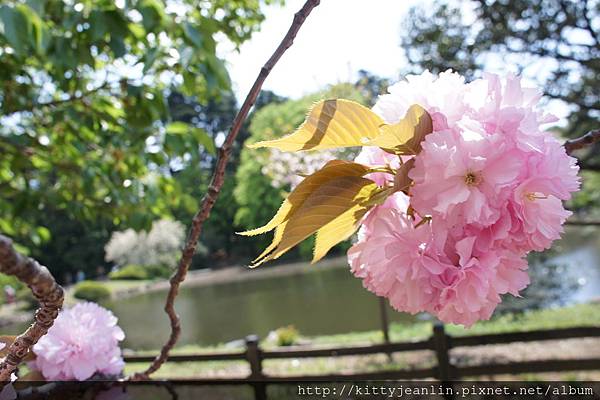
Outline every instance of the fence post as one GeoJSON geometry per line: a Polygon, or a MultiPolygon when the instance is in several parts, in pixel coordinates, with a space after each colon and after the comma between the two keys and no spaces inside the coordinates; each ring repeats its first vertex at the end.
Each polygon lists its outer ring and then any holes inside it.
{"type": "Polygon", "coordinates": [[[259,347],[259,338],[255,335],[250,335],[245,338],[246,348],[246,358],[250,365],[250,370],[251,370],[249,378],[253,387],[255,400],[266,400],[267,397],[266,392],[266,385],[264,382],[264,376],[262,370],[262,358],[261,351],[259,347]]]}
{"type": "Polygon", "coordinates": [[[379,297],[380,314],[381,318],[383,335],[384,335],[384,341],[386,344],[390,343],[389,330],[389,321],[386,304],[386,301],[384,297],[379,297]]]}
{"type": "Polygon", "coordinates": [[[451,400],[454,399],[453,388],[452,382],[449,381],[453,376],[452,366],[449,359],[449,352],[450,346],[449,341],[449,337],[445,332],[444,324],[437,322],[433,328],[433,339],[438,365],[438,375],[437,377],[440,381],[443,388],[444,392],[442,397],[447,400],[451,400]]]}
{"type": "MultiPolygon", "coordinates": [[[[383,297],[379,297],[379,302],[380,314],[382,326],[382,330],[384,338],[384,344],[390,344],[389,327],[389,321],[387,309],[386,304],[386,299],[383,297]]],[[[388,352],[387,356],[390,361],[392,361],[392,354],[388,352]]]]}
{"type": "Polygon", "coordinates": [[[449,348],[448,337],[445,332],[444,325],[441,323],[436,323],[433,328],[433,336],[434,344],[438,365],[438,379],[443,382],[449,380],[451,376],[451,367],[449,359],[449,348]]]}

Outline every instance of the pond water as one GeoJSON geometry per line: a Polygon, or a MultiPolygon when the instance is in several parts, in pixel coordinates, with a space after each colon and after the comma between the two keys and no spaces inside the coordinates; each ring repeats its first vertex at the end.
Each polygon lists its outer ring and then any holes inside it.
{"type": "MultiPolygon", "coordinates": [[[[240,339],[252,333],[264,338],[272,329],[293,324],[304,335],[331,334],[376,329],[381,326],[378,299],[362,288],[361,281],[352,277],[346,268],[331,268],[320,270],[316,266],[313,272],[216,284],[207,286],[186,287],[181,290],[176,307],[184,323],[180,343],[209,345],[240,339]]],[[[163,311],[165,292],[151,292],[107,305],[114,311],[128,335],[125,345],[136,349],[157,348],[163,343],[168,334],[168,322],[163,311]]],[[[413,321],[414,317],[390,311],[392,321],[407,322],[413,321]]]]}
{"type": "MultiPolygon", "coordinates": [[[[346,267],[334,268],[321,268],[317,265],[306,272],[274,277],[264,277],[210,285],[183,287],[177,301],[177,310],[184,322],[180,345],[191,344],[211,345],[240,339],[249,334],[256,334],[264,338],[272,329],[292,324],[304,335],[334,334],[377,329],[381,327],[379,299],[361,287],[361,281],[353,277],[346,267]]],[[[563,239],[554,246],[553,251],[531,261],[530,266],[533,283],[521,299],[513,298],[503,304],[497,312],[512,312],[535,308],[589,301],[600,297],[600,228],[569,228],[563,239]]],[[[163,311],[165,292],[152,292],[106,304],[114,311],[127,335],[125,347],[136,349],[151,349],[160,347],[168,335],[168,321],[163,311]]],[[[415,317],[389,310],[390,320],[408,324],[423,316],[415,317]]]]}
{"type": "MultiPolygon", "coordinates": [[[[195,344],[210,345],[239,339],[249,334],[256,334],[263,337],[276,328],[292,324],[304,335],[332,334],[377,329],[381,326],[378,298],[362,288],[361,281],[353,277],[345,267],[321,269],[317,265],[309,272],[298,274],[183,288],[178,299],[177,309],[184,320],[181,344],[195,344]]],[[[524,297],[507,302],[499,312],[544,307],[582,302],[600,297],[600,228],[568,228],[565,238],[555,244],[553,253],[546,253],[541,263],[531,262],[533,283],[524,297]]],[[[120,319],[120,323],[128,334],[125,345],[138,349],[159,347],[168,334],[168,324],[163,312],[164,292],[153,292],[127,299],[109,305],[120,319]]],[[[394,312],[390,308],[388,313],[392,321],[410,324],[417,318],[407,314],[394,312]]]]}

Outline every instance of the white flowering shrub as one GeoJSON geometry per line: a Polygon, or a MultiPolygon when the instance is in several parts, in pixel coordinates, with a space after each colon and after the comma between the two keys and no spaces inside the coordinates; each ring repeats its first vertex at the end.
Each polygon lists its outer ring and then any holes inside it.
{"type": "Polygon", "coordinates": [[[160,220],[154,222],[149,232],[143,231],[137,232],[132,229],[128,229],[124,231],[114,232],[105,247],[105,260],[122,266],[132,264],[146,266],[171,266],[175,264],[181,247],[185,237],[185,228],[183,224],[177,221],[167,220],[160,220]]]}
{"type": "Polygon", "coordinates": [[[308,152],[296,153],[284,152],[271,148],[267,164],[263,166],[262,173],[270,178],[272,186],[279,189],[289,187],[293,189],[303,180],[305,176],[313,174],[322,168],[326,163],[332,159],[342,159],[351,160],[358,154],[358,150],[346,149],[341,149],[327,150],[319,152],[308,152]]]}

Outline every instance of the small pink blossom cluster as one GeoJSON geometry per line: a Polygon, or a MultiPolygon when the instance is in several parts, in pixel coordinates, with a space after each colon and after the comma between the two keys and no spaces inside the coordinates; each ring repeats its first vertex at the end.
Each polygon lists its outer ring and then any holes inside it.
{"type": "MultiPolygon", "coordinates": [[[[389,123],[395,123],[402,118],[410,105],[419,104],[427,110],[433,121],[433,132],[426,136],[409,176],[414,183],[408,196],[396,194],[384,204],[371,210],[363,222],[358,241],[349,251],[349,261],[353,272],[371,292],[388,298],[395,309],[412,313],[430,312],[443,321],[468,326],[481,319],[489,319],[504,293],[517,294],[529,284],[525,254],[546,249],[563,233],[562,225],[570,214],[561,203],[579,188],[578,169],[574,158],[568,156],[558,140],[540,129],[540,125],[556,120],[536,108],[541,95],[535,90],[522,87],[519,79],[512,76],[503,79],[493,74],[466,84],[460,75],[448,71],[436,76],[427,72],[391,86],[388,94],[382,96],[373,109],[389,123]],[[406,213],[409,202],[414,211],[414,219],[406,213]]],[[[377,148],[365,148],[356,161],[372,165],[390,164],[390,155],[377,148]]],[[[382,174],[377,179],[393,179],[382,174]]]]}
{"type": "Polygon", "coordinates": [[[124,333],[117,324],[117,319],[112,312],[94,303],[86,302],[77,304],[69,309],[63,309],[48,332],[33,348],[36,358],[32,366],[41,372],[46,380],[74,380],[83,381],[98,373],[108,376],[115,376],[120,374],[123,369],[124,364],[119,343],[125,337],[124,333]]]}

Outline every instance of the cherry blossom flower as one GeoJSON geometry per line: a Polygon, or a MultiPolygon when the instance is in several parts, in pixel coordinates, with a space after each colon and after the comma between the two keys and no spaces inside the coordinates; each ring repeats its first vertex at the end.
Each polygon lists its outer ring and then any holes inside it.
{"type": "MultiPolygon", "coordinates": [[[[378,295],[387,297],[395,309],[412,313],[428,311],[443,321],[469,326],[479,320],[489,319],[504,294],[518,295],[529,283],[525,257],[528,252],[546,250],[563,232],[562,226],[570,214],[562,205],[580,185],[576,160],[567,155],[560,142],[542,129],[542,125],[557,120],[536,107],[541,96],[538,90],[523,87],[518,77],[490,75],[467,84],[460,75],[447,71],[437,76],[427,72],[417,76],[412,75],[389,88],[389,93],[380,97],[373,109],[388,123],[398,122],[412,104],[419,104],[427,110],[433,120],[433,132],[426,136],[409,176],[413,181],[408,196],[400,194],[371,210],[363,220],[358,240],[348,252],[350,268],[367,289],[378,295]]],[[[378,148],[366,148],[355,161],[378,167],[384,163],[394,167],[392,156],[378,148]]],[[[378,174],[369,178],[381,185],[392,179],[378,174]]]]}
{"type": "Polygon", "coordinates": [[[119,343],[125,336],[123,331],[117,325],[117,319],[112,312],[94,303],[87,302],[77,304],[71,308],[62,310],[47,334],[34,346],[33,350],[37,357],[32,366],[41,372],[47,380],[76,380],[80,381],[88,379],[97,373],[109,376],[119,375],[123,369],[124,364],[119,343]]]}

